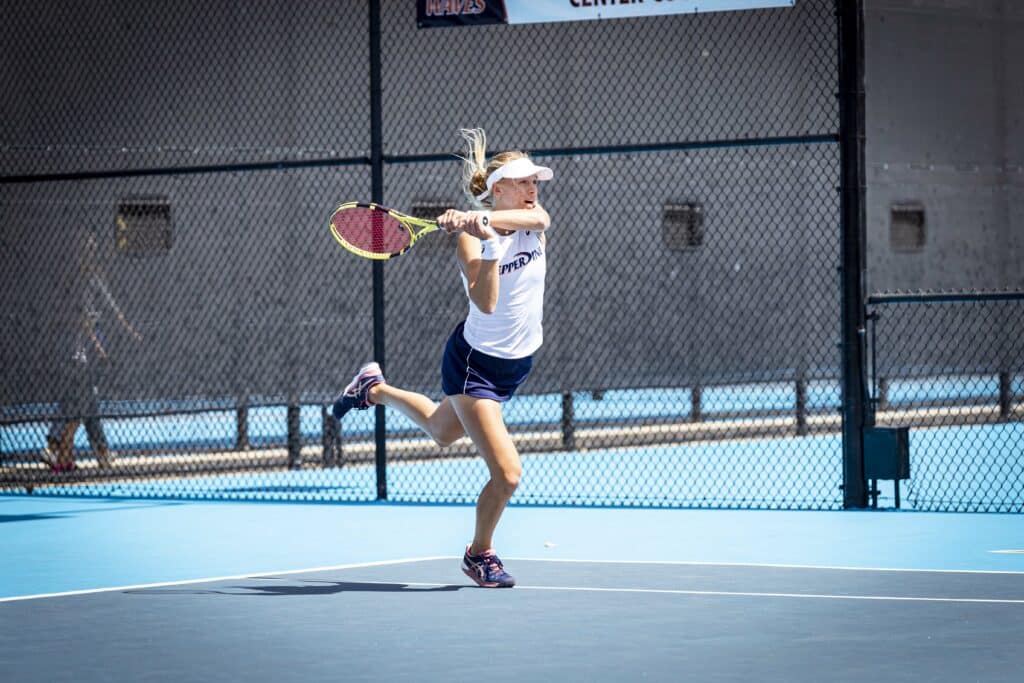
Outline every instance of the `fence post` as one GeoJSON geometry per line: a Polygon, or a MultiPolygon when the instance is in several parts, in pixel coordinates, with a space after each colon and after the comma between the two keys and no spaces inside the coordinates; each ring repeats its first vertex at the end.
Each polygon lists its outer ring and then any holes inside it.
{"type": "Polygon", "coordinates": [[[575,450],[574,413],[574,400],[572,391],[565,391],[562,395],[562,418],[561,422],[562,438],[562,446],[564,450],[575,450]]]}
{"type": "Polygon", "coordinates": [[[245,451],[249,449],[248,426],[248,397],[243,395],[239,400],[236,406],[236,440],[235,449],[241,451],[245,451]]]}
{"type": "Polygon", "coordinates": [[[1010,417],[1012,406],[1013,396],[1010,375],[1008,371],[1003,370],[999,372],[999,399],[1000,417],[1006,419],[1010,417]]]}
{"type": "Polygon", "coordinates": [[[796,382],[796,431],[798,436],[804,436],[808,434],[807,417],[807,380],[803,377],[799,377],[796,382]]]}
{"type": "Polygon", "coordinates": [[[691,388],[691,420],[694,422],[698,422],[702,421],[702,386],[696,385],[691,388]]]}
{"type": "Polygon", "coordinates": [[[288,463],[289,469],[300,469],[302,464],[301,457],[301,438],[300,407],[296,399],[292,399],[288,401],[286,418],[287,428],[287,441],[288,463]]]}
{"type": "Polygon", "coordinates": [[[863,0],[837,0],[838,18],[839,71],[840,225],[841,296],[841,333],[843,468],[843,495],[845,508],[862,508],[867,506],[867,483],[864,476],[864,436],[867,397],[865,390],[865,349],[866,319],[864,288],[865,246],[864,103],[863,0]]]}
{"type": "MultiPolygon", "coordinates": [[[[369,62],[371,196],[373,202],[382,204],[384,200],[383,169],[382,66],[381,57],[381,0],[369,0],[369,62]]],[[[384,274],[382,261],[374,260],[372,264],[373,314],[373,356],[381,368],[385,368],[384,274]]],[[[386,426],[384,406],[378,404],[375,408],[375,452],[377,499],[387,500],[386,470],[386,426]]]]}
{"type": "Polygon", "coordinates": [[[334,416],[329,405],[323,404],[321,408],[322,430],[322,462],[324,467],[336,467],[341,465],[343,460],[340,420],[334,416]]]}

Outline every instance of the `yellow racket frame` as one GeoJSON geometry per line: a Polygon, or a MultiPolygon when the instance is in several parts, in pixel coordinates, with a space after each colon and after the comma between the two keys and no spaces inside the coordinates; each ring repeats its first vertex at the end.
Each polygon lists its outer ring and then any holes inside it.
{"type": "Polygon", "coordinates": [[[330,232],[338,243],[348,251],[358,256],[374,260],[385,260],[399,256],[407,252],[422,236],[441,229],[437,223],[429,220],[416,218],[388,208],[372,203],[347,202],[337,207],[332,214],[329,224],[330,232]],[[339,233],[335,227],[335,218],[340,212],[354,208],[367,208],[373,210],[385,212],[398,221],[410,233],[410,241],[409,245],[397,252],[382,254],[366,251],[347,242],[339,233]]]}

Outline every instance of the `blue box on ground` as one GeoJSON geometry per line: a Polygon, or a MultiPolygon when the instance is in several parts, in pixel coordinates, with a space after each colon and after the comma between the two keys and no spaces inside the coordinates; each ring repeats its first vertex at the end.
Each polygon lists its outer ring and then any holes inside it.
{"type": "Polygon", "coordinates": [[[910,478],[909,456],[909,427],[886,428],[872,427],[864,430],[864,460],[865,478],[869,480],[876,479],[894,480],[910,478]]]}

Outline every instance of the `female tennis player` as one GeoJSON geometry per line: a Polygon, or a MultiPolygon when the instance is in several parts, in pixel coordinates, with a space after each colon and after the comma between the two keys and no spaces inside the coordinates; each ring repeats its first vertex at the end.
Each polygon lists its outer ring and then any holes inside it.
{"type": "Polygon", "coordinates": [[[523,151],[504,151],[487,160],[484,130],[462,130],[468,148],[463,170],[463,188],[476,211],[446,210],[436,221],[451,234],[458,232],[457,254],[464,288],[469,300],[468,317],[453,330],[445,348],[442,364],[443,400],[438,404],[424,395],[387,384],[377,362],[362,367],[334,404],[333,413],[339,418],[352,409],[364,409],[376,404],[393,407],[414,421],[443,448],[468,434],[486,462],[490,477],[477,500],[475,533],[463,556],[462,570],[482,587],[511,587],[515,584],[492,547],[492,536],[505,507],[520,482],[521,460],[503,419],[502,404],[509,400],[531,370],[532,358],[542,342],[542,311],[546,265],[546,232],[551,220],[538,201],[539,182],[552,179],[552,169],[536,165],[523,151]]]}

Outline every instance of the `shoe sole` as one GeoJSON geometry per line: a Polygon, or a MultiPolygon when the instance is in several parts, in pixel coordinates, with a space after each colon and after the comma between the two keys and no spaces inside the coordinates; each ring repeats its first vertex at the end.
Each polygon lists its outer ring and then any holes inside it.
{"type": "Polygon", "coordinates": [[[481,587],[488,588],[509,588],[514,587],[515,583],[509,584],[502,584],[495,582],[488,582],[482,581],[476,573],[462,566],[462,571],[470,578],[481,587]]]}

